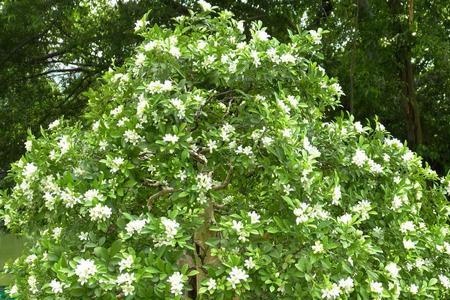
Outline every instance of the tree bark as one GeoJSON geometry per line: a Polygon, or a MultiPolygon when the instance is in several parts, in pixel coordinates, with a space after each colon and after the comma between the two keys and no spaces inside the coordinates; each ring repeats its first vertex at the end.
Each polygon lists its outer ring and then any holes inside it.
{"type": "Polygon", "coordinates": [[[396,57],[399,65],[399,73],[402,86],[402,90],[401,99],[406,121],[407,136],[410,146],[414,148],[423,143],[423,135],[422,128],[419,105],[416,97],[416,93],[414,73],[414,67],[411,60],[411,48],[412,50],[411,33],[413,31],[414,5],[413,0],[408,0],[407,5],[407,10],[408,22],[407,26],[403,25],[401,19],[401,15],[403,14],[401,0],[393,0],[389,1],[396,30],[399,40],[396,57]]]}

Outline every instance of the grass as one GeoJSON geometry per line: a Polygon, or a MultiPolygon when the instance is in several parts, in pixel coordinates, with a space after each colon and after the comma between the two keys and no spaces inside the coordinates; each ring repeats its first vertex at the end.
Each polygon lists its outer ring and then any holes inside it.
{"type": "MultiPolygon", "coordinates": [[[[0,232],[0,273],[3,268],[4,263],[13,260],[21,254],[22,249],[23,245],[23,240],[19,239],[12,235],[3,233],[0,232]]],[[[0,287],[9,284],[10,281],[8,277],[0,274],[0,287]]]]}

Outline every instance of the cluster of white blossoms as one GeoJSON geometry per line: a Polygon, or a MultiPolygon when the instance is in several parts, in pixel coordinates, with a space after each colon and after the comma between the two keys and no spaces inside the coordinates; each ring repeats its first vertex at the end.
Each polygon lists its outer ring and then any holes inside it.
{"type": "Polygon", "coordinates": [[[60,151],[61,155],[63,155],[67,153],[70,149],[72,146],[71,141],[70,143],[70,139],[68,136],[64,135],[65,136],[60,137],[58,143],[58,144],[60,151]]]}
{"type": "Polygon", "coordinates": [[[297,226],[299,224],[308,222],[315,219],[322,220],[329,219],[330,215],[328,211],[324,210],[322,206],[318,204],[313,206],[311,206],[307,203],[303,202],[301,202],[299,206],[293,210],[293,212],[296,217],[296,222],[297,226]]]}
{"type": "Polygon", "coordinates": [[[105,221],[110,217],[112,213],[112,209],[110,207],[99,204],[97,204],[97,205],[89,210],[89,214],[92,221],[105,221]]]}
{"type": "Polygon", "coordinates": [[[170,245],[174,244],[174,239],[178,232],[180,227],[180,224],[175,220],[169,219],[165,217],[161,217],[161,224],[162,224],[164,228],[164,232],[162,236],[161,237],[156,239],[157,242],[156,242],[155,246],[170,245]]]}
{"type": "Polygon", "coordinates": [[[121,272],[125,270],[131,269],[133,265],[134,260],[132,255],[125,255],[125,257],[119,261],[119,271],[121,272]]]}
{"type": "Polygon", "coordinates": [[[110,169],[111,173],[115,173],[119,171],[121,167],[125,162],[125,160],[121,157],[117,157],[113,159],[112,160],[110,165],[110,169]]]}
{"type": "Polygon", "coordinates": [[[172,91],[173,87],[172,81],[168,80],[163,81],[165,82],[157,81],[153,81],[149,83],[146,89],[149,93],[154,94],[155,94],[172,91]]]}
{"type": "Polygon", "coordinates": [[[134,130],[126,130],[124,133],[124,138],[125,142],[135,145],[139,144],[142,140],[143,138],[134,130]]]}
{"type": "Polygon", "coordinates": [[[163,140],[164,142],[174,144],[178,142],[179,138],[177,135],[171,134],[166,134],[163,136],[163,140]]]}
{"type": "Polygon", "coordinates": [[[121,273],[117,278],[116,283],[119,285],[123,292],[125,296],[128,296],[133,294],[135,290],[135,288],[133,284],[135,280],[135,274],[131,273],[121,273]]]}
{"type": "Polygon", "coordinates": [[[211,175],[212,174],[205,173],[201,173],[196,176],[196,182],[198,189],[205,192],[211,190],[213,186],[213,181],[211,175]]]}
{"type": "Polygon", "coordinates": [[[178,98],[172,98],[170,101],[170,103],[175,109],[177,113],[177,116],[182,119],[183,118],[185,117],[185,112],[186,108],[183,102],[183,101],[178,98]]]}
{"type": "Polygon", "coordinates": [[[353,290],[354,286],[354,282],[352,278],[351,277],[347,277],[347,278],[339,280],[340,281],[336,284],[337,283],[332,283],[329,287],[322,289],[322,296],[321,294],[322,299],[336,299],[340,297],[343,292],[345,293],[349,293],[353,290]]]}
{"type": "Polygon", "coordinates": [[[227,123],[226,123],[221,127],[220,132],[220,136],[224,142],[226,142],[230,141],[231,136],[234,132],[235,134],[235,127],[227,123]]]}
{"type": "Polygon", "coordinates": [[[367,155],[364,150],[359,149],[358,148],[352,158],[353,163],[359,167],[362,167],[364,164],[368,159],[367,155]]]}
{"type": "Polygon", "coordinates": [[[169,277],[167,281],[170,285],[170,292],[175,296],[181,296],[183,292],[183,284],[184,280],[183,279],[183,275],[179,272],[175,272],[169,277]]]}
{"type": "Polygon", "coordinates": [[[232,220],[232,229],[235,230],[238,235],[238,240],[244,242],[247,240],[249,234],[245,231],[244,226],[244,224],[240,221],[232,220]]]}
{"type": "Polygon", "coordinates": [[[27,178],[30,178],[34,176],[38,171],[38,167],[33,163],[27,163],[24,167],[22,173],[23,176],[27,178]]]}
{"type": "Polygon", "coordinates": [[[52,293],[57,294],[62,294],[63,292],[64,284],[61,282],[55,279],[53,279],[49,284],[50,287],[52,291],[52,293]]]}
{"type": "Polygon", "coordinates": [[[234,290],[237,287],[235,286],[239,284],[243,281],[246,281],[249,277],[249,276],[245,271],[245,270],[235,266],[234,268],[233,266],[227,278],[228,281],[231,285],[234,290]]]}
{"type": "Polygon", "coordinates": [[[148,220],[146,219],[138,219],[140,220],[135,220],[131,221],[126,225],[125,229],[127,233],[127,234],[132,235],[136,233],[140,233],[148,222],[148,220]]]}
{"type": "Polygon", "coordinates": [[[97,268],[94,261],[90,259],[80,259],[75,269],[75,273],[78,277],[78,281],[83,285],[84,284],[93,276],[97,273],[97,268]]]}

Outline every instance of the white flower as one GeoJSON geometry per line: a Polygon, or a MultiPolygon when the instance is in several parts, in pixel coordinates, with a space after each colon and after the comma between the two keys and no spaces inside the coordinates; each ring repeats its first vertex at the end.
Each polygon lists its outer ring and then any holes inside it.
{"type": "Polygon", "coordinates": [[[269,137],[270,136],[266,136],[262,138],[261,141],[263,145],[267,147],[268,146],[272,144],[273,142],[273,138],[269,137]]]}
{"type": "Polygon", "coordinates": [[[259,223],[260,219],[260,215],[258,214],[254,211],[250,212],[248,212],[248,216],[250,217],[251,223],[252,224],[254,224],[259,223]]]}
{"type": "Polygon", "coordinates": [[[204,11],[210,11],[212,8],[211,4],[203,0],[199,0],[197,3],[199,4],[204,11]]]}
{"type": "Polygon", "coordinates": [[[180,49],[179,48],[175,46],[171,46],[169,49],[169,53],[173,56],[178,59],[181,55],[180,49]]]}
{"type": "Polygon", "coordinates": [[[142,137],[134,130],[126,130],[123,135],[124,137],[125,142],[129,143],[133,145],[137,145],[142,139],[142,137]]]}
{"type": "Polygon", "coordinates": [[[360,213],[362,218],[365,219],[366,219],[369,217],[368,213],[371,209],[371,205],[369,201],[367,200],[360,200],[356,205],[352,207],[352,211],[358,213],[360,213]]]}
{"type": "Polygon", "coordinates": [[[369,159],[364,151],[365,150],[357,149],[353,157],[352,158],[352,162],[358,166],[361,167],[365,164],[364,163],[369,159]]]}
{"type": "Polygon", "coordinates": [[[235,132],[235,128],[231,125],[227,123],[225,123],[222,127],[220,131],[220,135],[223,141],[225,141],[225,142],[230,140],[230,135],[235,132]]]}
{"type": "Polygon", "coordinates": [[[411,161],[414,157],[414,153],[410,150],[408,149],[406,153],[402,155],[402,160],[407,161],[405,162],[411,161]]]}
{"type": "Polygon", "coordinates": [[[385,267],[385,269],[389,274],[392,278],[397,278],[399,274],[400,269],[396,263],[392,262],[389,262],[385,267]]]}
{"type": "Polygon", "coordinates": [[[370,281],[370,290],[375,293],[380,294],[383,292],[383,287],[382,283],[378,282],[376,282],[372,281],[371,283],[370,281]]]}
{"type": "Polygon", "coordinates": [[[135,233],[140,233],[148,222],[146,219],[141,219],[143,220],[135,220],[131,221],[126,225],[125,229],[128,234],[131,235],[135,233]]]}
{"type": "Polygon", "coordinates": [[[38,170],[37,166],[33,163],[27,163],[23,169],[22,174],[25,177],[29,178],[33,176],[38,170]]]}
{"type": "Polygon", "coordinates": [[[212,140],[208,140],[207,145],[208,148],[210,153],[211,153],[218,148],[217,143],[217,141],[212,140]]]}
{"type": "Polygon", "coordinates": [[[96,274],[97,270],[96,266],[94,261],[90,259],[80,259],[80,260],[77,265],[75,270],[75,274],[80,278],[78,280],[82,285],[86,283],[89,278],[96,274]]]}
{"type": "Polygon", "coordinates": [[[120,157],[117,157],[112,160],[112,165],[110,167],[112,173],[116,173],[124,163],[125,161],[124,159],[120,157]]]}
{"type": "Polygon", "coordinates": [[[165,134],[163,138],[163,141],[167,143],[171,143],[173,144],[177,143],[179,139],[178,136],[170,134],[165,134]]]}
{"type": "Polygon", "coordinates": [[[345,225],[349,225],[352,221],[352,215],[347,213],[343,215],[339,217],[338,218],[338,222],[341,223],[345,225]]]}
{"type": "Polygon", "coordinates": [[[254,34],[254,38],[257,40],[263,41],[267,41],[270,37],[270,35],[264,30],[263,29],[256,31],[254,34]]]}
{"type": "Polygon", "coordinates": [[[196,176],[197,183],[197,187],[202,191],[207,191],[212,189],[213,185],[213,181],[210,174],[202,173],[201,173],[196,176]]]}
{"type": "Polygon", "coordinates": [[[415,226],[413,222],[411,221],[405,221],[407,222],[403,222],[400,226],[400,231],[403,233],[407,233],[409,231],[413,231],[415,230],[415,226]]]}
{"type": "Polygon", "coordinates": [[[52,231],[52,235],[54,239],[57,239],[55,240],[59,239],[62,233],[62,228],[60,227],[55,227],[52,231]]]}
{"type": "Polygon", "coordinates": [[[319,241],[316,241],[314,245],[311,247],[313,250],[313,251],[315,254],[324,252],[323,244],[319,241]]]}
{"type": "Polygon", "coordinates": [[[81,241],[87,241],[89,238],[89,233],[87,232],[81,232],[78,237],[81,241]]]}
{"type": "Polygon", "coordinates": [[[335,205],[339,205],[341,197],[341,189],[339,185],[338,185],[334,187],[333,191],[332,200],[332,204],[335,205]]]}
{"type": "Polygon", "coordinates": [[[242,33],[245,31],[244,23],[245,22],[241,20],[237,22],[237,28],[241,34],[242,33]]]}
{"type": "Polygon", "coordinates": [[[146,90],[150,93],[155,94],[171,91],[173,88],[172,82],[169,80],[165,80],[163,84],[161,81],[154,81],[149,83],[146,90]]]}
{"type": "Polygon", "coordinates": [[[182,295],[183,285],[183,275],[179,272],[175,272],[169,277],[167,281],[169,282],[171,286],[170,289],[171,293],[175,295],[176,296],[180,296],[182,295]]]}
{"type": "Polygon", "coordinates": [[[356,122],[353,124],[355,129],[358,133],[362,133],[364,130],[363,126],[362,125],[358,120],[357,122],[356,122]]]}
{"type": "Polygon", "coordinates": [[[293,133],[292,129],[288,128],[284,128],[282,131],[282,136],[286,138],[291,138],[293,134],[293,133]]]}
{"type": "Polygon", "coordinates": [[[112,213],[112,209],[110,207],[101,205],[102,204],[97,204],[97,205],[89,210],[90,217],[92,221],[105,221],[110,217],[112,213]]]}
{"type": "Polygon", "coordinates": [[[35,276],[33,275],[31,275],[28,279],[27,281],[29,286],[30,291],[32,294],[36,294],[39,291],[37,287],[37,280],[35,276]]]}
{"type": "Polygon", "coordinates": [[[49,283],[49,287],[50,286],[52,291],[54,294],[58,294],[63,293],[63,284],[60,282],[54,279],[49,283]]]}
{"type": "Polygon", "coordinates": [[[85,201],[94,201],[92,200],[96,199],[101,201],[104,200],[103,194],[102,196],[97,189],[91,189],[87,191],[84,194],[85,201]]]}
{"type": "Polygon", "coordinates": [[[139,20],[135,22],[135,25],[134,30],[137,31],[143,28],[150,23],[147,21],[139,20]]]}
{"type": "Polygon", "coordinates": [[[60,121],[59,119],[58,119],[54,121],[48,125],[48,129],[51,130],[59,126],[61,122],[60,121]]]}
{"type": "Polygon", "coordinates": [[[116,109],[111,110],[110,114],[115,117],[121,113],[122,113],[123,109],[123,105],[120,105],[115,108],[116,109]]]}
{"type": "Polygon", "coordinates": [[[174,238],[177,233],[180,226],[181,225],[174,220],[173,220],[163,217],[161,219],[161,223],[162,223],[165,229],[165,233],[167,237],[169,240],[174,238]]]}
{"type": "Polygon", "coordinates": [[[316,44],[320,44],[321,42],[321,38],[322,38],[321,34],[321,30],[320,27],[318,31],[312,30],[309,31],[310,35],[312,38],[314,43],[316,44]]]}
{"type": "Polygon", "coordinates": [[[158,46],[158,43],[155,41],[151,41],[147,43],[144,46],[144,51],[148,52],[149,51],[153,50],[154,49],[158,46]]]}
{"type": "Polygon", "coordinates": [[[12,296],[16,296],[14,295],[18,294],[19,291],[17,285],[13,285],[9,291],[9,295],[12,296]]]}
{"type": "Polygon", "coordinates": [[[246,267],[248,269],[252,269],[256,267],[255,263],[254,262],[252,257],[249,258],[244,261],[245,268],[246,267]]]}
{"type": "Polygon", "coordinates": [[[354,285],[353,279],[350,277],[345,278],[347,279],[340,279],[338,283],[339,287],[342,288],[345,292],[349,292],[353,289],[354,285]]]}
{"type": "Polygon", "coordinates": [[[410,293],[412,293],[414,295],[418,293],[418,289],[419,289],[417,285],[415,284],[411,284],[410,288],[409,289],[410,293]]]}
{"type": "Polygon", "coordinates": [[[135,275],[132,273],[121,273],[117,278],[116,282],[121,288],[124,293],[125,296],[127,296],[133,293],[134,292],[134,288],[133,283],[135,280],[135,275]]]}
{"type": "Polygon", "coordinates": [[[322,290],[322,299],[336,299],[339,297],[341,292],[340,288],[337,284],[333,283],[331,287],[323,289],[322,290]]]}
{"type": "Polygon", "coordinates": [[[243,223],[240,221],[233,220],[232,223],[232,228],[238,233],[240,233],[243,228],[243,223]]]}
{"type": "Polygon", "coordinates": [[[231,270],[227,279],[231,284],[232,288],[235,289],[237,284],[238,284],[242,281],[246,281],[247,280],[249,276],[245,271],[246,270],[236,267],[232,267],[232,270],[231,270]]]}
{"type": "Polygon", "coordinates": [[[242,147],[242,145],[239,145],[235,151],[236,154],[243,154],[248,156],[252,156],[253,154],[252,148],[250,146],[242,147]]]}
{"type": "Polygon", "coordinates": [[[450,289],[450,281],[448,277],[442,274],[438,276],[440,282],[446,289],[450,289]]]}
{"type": "Polygon", "coordinates": [[[406,250],[414,249],[416,245],[416,242],[413,241],[408,239],[403,239],[403,245],[406,250]]]}
{"type": "Polygon", "coordinates": [[[170,101],[171,105],[175,108],[177,112],[177,116],[180,118],[184,118],[185,116],[185,106],[183,102],[183,101],[178,98],[172,98],[170,101]]]}
{"type": "Polygon", "coordinates": [[[286,53],[280,56],[280,58],[281,62],[286,63],[295,63],[297,59],[295,56],[289,53],[286,53]]]}
{"type": "Polygon", "coordinates": [[[33,144],[31,140],[27,140],[25,143],[25,148],[27,152],[28,150],[28,152],[32,150],[32,144],[33,144]]]}
{"type": "Polygon", "coordinates": [[[368,162],[370,169],[371,172],[374,173],[378,174],[383,172],[383,169],[381,165],[375,162],[371,159],[369,159],[368,162]]]}
{"type": "Polygon", "coordinates": [[[211,278],[207,281],[206,285],[207,283],[207,287],[208,291],[211,291],[216,289],[217,285],[217,283],[215,279],[211,278]]]}
{"type": "Polygon", "coordinates": [[[34,254],[32,254],[28,256],[25,260],[26,263],[29,264],[34,264],[34,263],[37,258],[38,257],[34,254]]]}
{"type": "Polygon", "coordinates": [[[126,255],[126,257],[120,260],[119,263],[119,271],[121,272],[123,271],[131,268],[133,264],[133,256],[129,255],[126,255]]]}

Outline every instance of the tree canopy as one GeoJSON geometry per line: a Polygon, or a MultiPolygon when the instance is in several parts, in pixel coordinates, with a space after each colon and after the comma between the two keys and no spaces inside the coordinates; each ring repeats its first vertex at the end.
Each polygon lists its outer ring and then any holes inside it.
{"type": "Polygon", "coordinates": [[[320,64],[321,31],[290,32],[285,43],[271,36],[261,22],[248,23],[234,19],[231,12],[218,10],[199,0],[203,13],[177,17],[173,27],[150,26],[144,18],[135,24],[143,40],[124,65],[106,73],[98,86],[87,94],[89,104],[83,120],[74,124],[58,118],[37,138],[30,134],[26,143],[27,153],[13,165],[10,176],[15,188],[3,193],[0,204],[2,218],[10,230],[32,237],[34,242],[27,253],[6,269],[16,280],[8,292],[17,299],[73,299],[88,298],[111,299],[159,299],[174,298],[223,299],[378,298],[448,298],[450,285],[449,205],[445,195],[450,192],[450,178],[441,178],[428,166],[423,167],[421,158],[388,133],[381,123],[373,122],[365,125],[344,114],[330,120],[329,114],[337,108],[343,92],[336,80],[327,76],[320,64]]]}

